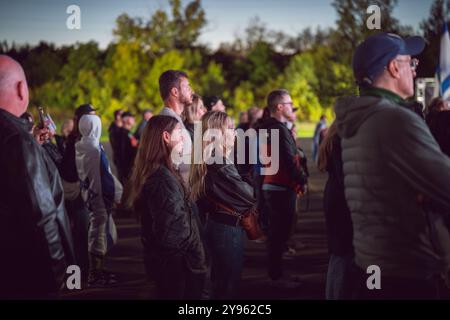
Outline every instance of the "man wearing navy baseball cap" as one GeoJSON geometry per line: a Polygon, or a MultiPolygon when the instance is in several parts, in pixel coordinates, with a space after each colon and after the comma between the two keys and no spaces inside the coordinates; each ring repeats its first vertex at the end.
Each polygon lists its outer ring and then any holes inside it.
{"type": "Polygon", "coordinates": [[[351,212],[353,232],[354,259],[361,275],[358,279],[356,297],[363,299],[404,299],[437,298],[437,276],[448,272],[450,264],[450,238],[441,214],[430,214],[429,210],[424,210],[423,198],[439,209],[435,212],[450,212],[450,160],[442,153],[423,120],[404,107],[407,98],[414,96],[414,79],[418,62],[414,57],[424,49],[424,40],[418,36],[404,39],[397,35],[386,32],[369,37],[357,47],[353,59],[353,72],[360,89],[360,97],[347,97],[339,99],[335,106],[337,130],[341,141],[346,200],[351,212]]]}

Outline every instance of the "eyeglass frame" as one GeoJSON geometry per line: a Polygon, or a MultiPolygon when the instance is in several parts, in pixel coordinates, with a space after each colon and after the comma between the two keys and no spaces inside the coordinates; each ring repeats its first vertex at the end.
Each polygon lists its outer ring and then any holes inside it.
{"type": "Polygon", "coordinates": [[[409,60],[395,59],[393,60],[400,62],[408,62],[410,66],[411,70],[415,72],[416,71],[419,64],[419,59],[415,58],[413,58],[409,60]]]}

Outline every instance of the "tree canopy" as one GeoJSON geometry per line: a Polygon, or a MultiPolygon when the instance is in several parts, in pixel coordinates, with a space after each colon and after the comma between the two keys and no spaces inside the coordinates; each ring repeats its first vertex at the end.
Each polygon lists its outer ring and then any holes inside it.
{"type": "MultiPolygon", "coordinates": [[[[193,88],[201,95],[217,95],[222,97],[231,115],[237,116],[239,112],[254,106],[263,107],[268,93],[273,89],[283,87],[290,91],[294,102],[299,108],[298,115],[301,120],[317,120],[323,113],[332,118],[332,107],[337,97],[356,93],[351,67],[351,55],[357,44],[370,34],[381,30],[369,30],[365,24],[368,17],[367,7],[373,4],[379,5],[382,12],[382,30],[407,35],[412,34],[412,28],[401,24],[392,14],[398,0],[334,0],[332,4],[337,13],[336,28],[316,29],[307,28],[294,35],[275,30],[269,30],[266,24],[256,17],[251,19],[242,36],[238,36],[230,43],[222,43],[217,50],[212,50],[198,40],[209,22],[200,0],[192,0],[183,6],[182,0],[169,0],[170,8],[166,10],[157,10],[148,19],[131,17],[125,13],[118,17],[113,32],[114,40],[107,48],[101,49],[95,41],[58,47],[53,44],[42,42],[35,46],[0,43],[0,52],[10,55],[23,64],[30,85],[32,106],[43,105],[50,108],[55,117],[71,117],[75,108],[82,103],[91,102],[107,121],[111,120],[114,109],[122,108],[135,112],[150,108],[157,112],[163,107],[159,96],[158,79],[161,73],[168,69],[182,69],[189,74],[193,88]]],[[[438,58],[439,43],[442,26],[448,19],[450,4],[442,0],[435,0],[428,19],[422,22],[421,29],[429,44],[421,59],[419,74],[430,76],[434,72],[438,58]]]]}

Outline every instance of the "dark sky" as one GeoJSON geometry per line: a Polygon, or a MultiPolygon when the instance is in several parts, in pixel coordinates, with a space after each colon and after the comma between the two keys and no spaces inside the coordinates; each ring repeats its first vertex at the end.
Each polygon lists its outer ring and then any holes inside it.
{"type": "MultiPolygon", "coordinates": [[[[168,0],[27,0],[0,0],[0,40],[14,41],[18,43],[28,42],[34,44],[42,40],[50,41],[59,44],[69,44],[78,41],[84,42],[92,39],[100,43],[103,48],[112,40],[112,31],[117,16],[124,12],[132,16],[148,17],[156,10],[160,8],[169,8],[168,0]],[[67,30],[66,25],[66,20],[68,16],[65,9],[72,4],[77,4],[81,9],[81,30],[67,30]]],[[[202,4],[209,22],[200,40],[210,44],[214,48],[221,42],[233,40],[235,34],[242,34],[251,18],[257,16],[271,29],[280,30],[294,35],[306,27],[329,27],[334,26],[336,18],[335,10],[331,5],[332,0],[204,0],[202,4]]],[[[400,0],[393,14],[404,24],[408,24],[418,30],[420,21],[428,16],[432,0],[400,0]]],[[[184,5],[190,1],[183,0],[184,5]]]]}

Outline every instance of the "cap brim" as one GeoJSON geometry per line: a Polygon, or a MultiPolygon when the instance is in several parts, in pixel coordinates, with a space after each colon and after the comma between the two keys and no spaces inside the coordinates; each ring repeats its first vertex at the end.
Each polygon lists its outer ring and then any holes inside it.
{"type": "Polygon", "coordinates": [[[403,51],[398,54],[409,55],[413,56],[419,54],[424,50],[425,46],[425,42],[423,38],[419,36],[414,36],[408,38],[404,40],[405,42],[405,47],[403,51]]]}

